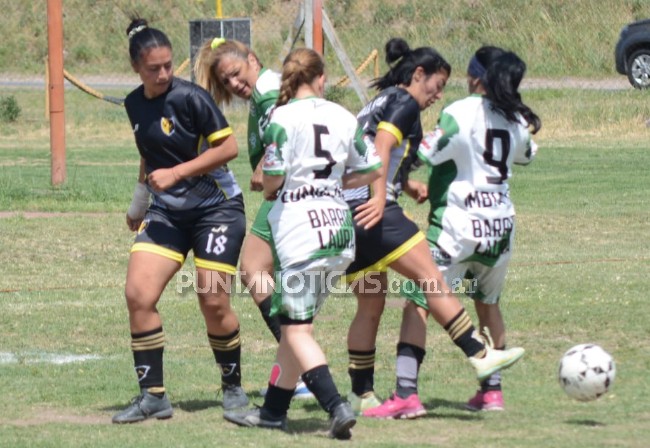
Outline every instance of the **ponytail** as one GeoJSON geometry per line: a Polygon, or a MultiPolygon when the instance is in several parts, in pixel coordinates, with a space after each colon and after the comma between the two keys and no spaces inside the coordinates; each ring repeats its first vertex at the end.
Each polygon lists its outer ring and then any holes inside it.
{"type": "Polygon", "coordinates": [[[482,81],[486,92],[485,96],[489,99],[495,108],[499,112],[510,122],[519,122],[521,116],[531,128],[533,135],[541,129],[541,120],[522,100],[518,90],[526,70],[526,64],[514,52],[503,52],[486,65],[486,72],[482,81]]]}
{"type": "Polygon", "coordinates": [[[413,75],[418,66],[424,70],[425,75],[429,76],[440,71],[446,71],[449,76],[451,73],[451,66],[436,50],[430,47],[422,47],[412,50],[404,39],[400,38],[392,38],[385,44],[386,62],[390,68],[383,76],[372,81],[371,86],[380,91],[392,86],[399,85],[409,86],[411,82],[413,75]]]}
{"type": "Polygon", "coordinates": [[[305,48],[298,48],[290,53],[284,60],[282,74],[280,90],[278,99],[276,103],[278,107],[286,104],[295,96],[300,86],[304,84],[310,84],[318,77],[324,75],[324,62],[321,56],[313,50],[305,48]]]}

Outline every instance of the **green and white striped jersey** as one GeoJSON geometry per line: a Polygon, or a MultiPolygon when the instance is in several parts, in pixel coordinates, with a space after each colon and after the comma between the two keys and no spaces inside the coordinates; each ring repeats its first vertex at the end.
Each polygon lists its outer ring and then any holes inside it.
{"type": "Polygon", "coordinates": [[[508,258],[514,226],[515,210],[510,198],[508,179],[512,176],[512,164],[527,164],[534,158],[537,148],[532,139],[523,118],[517,123],[510,122],[501,114],[495,110],[488,99],[479,95],[472,95],[449,105],[443,110],[435,130],[425,135],[418,149],[418,157],[430,165],[429,188],[429,201],[431,206],[427,236],[430,244],[436,244],[450,255],[452,263],[477,261],[489,266],[495,266],[508,258]]]}
{"type": "Polygon", "coordinates": [[[281,80],[281,75],[268,69],[262,69],[259,76],[249,102],[250,106],[247,131],[248,133],[248,151],[249,159],[253,172],[264,155],[262,140],[265,128],[267,127],[272,112],[278,99],[281,80]]]}
{"type": "Polygon", "coordinates": [[[271,121],[264,134],[265,156],[263,167],[265,175],[285,176],[285,180],[268,218],[272,230],[274,246],[283,269],[302,262],[324,257],[339,256],[353,260],[355,251],[354,230],[350,210],[342,195],[342,177],[347,172],[368,172],[380,168],[381,162],[372,145],[367,146],[358,127],[356,118],[341,106],[318,97],[310,97],[293,101],[274,110],[271,121]]]}

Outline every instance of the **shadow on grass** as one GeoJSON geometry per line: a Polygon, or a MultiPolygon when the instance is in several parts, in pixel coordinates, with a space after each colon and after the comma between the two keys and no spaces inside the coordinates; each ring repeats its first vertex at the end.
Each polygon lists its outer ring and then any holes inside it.
{"type": "MultiPolygon", "coordinates": [[[[288,424],[288,433],[299,434],[305,434],[322,433],[326,434],[329,429],[329,419],[326,413],[322,412],[319,417],[299,418],[293,418],[289,417],[288,424]]],[[[320,407],[318,407],[319,411],[320,407]]]]}
{"type": "Polygon", "coordinates": [[[189,413],[201,411],[211,408],[218,407],[222,407],[222,402],[219,400],[187,400],[183,401],[172,403],[173,406],[185,412],[189,412],[189,413]]]}
{"type": "Polygon", "coordinates": [[[567,424],[579,426],[599,427],[603,427],[607,426],[606,424],[598,421],[586,419],[571,419],[564,422],[567,424]]]}
{"type": "MultiPolygon", "coordinates": [[[[221,407],[222,405],[221,401],[217,400],[185,400],[187,401],[172,402],[172,408],[191,413],[197,412],[216,407],[221,407]]],[[[130,403],[121,403],[116,405],[101,408],[102,411],[123,411],[130,403]]]]}
{"type": "Polygon", "coordinates": [[[480,412],[475,412],[469,411],[464,407],[465,403],[441,399],[432,399],[423,403],[423,405],[427,411],[427,414],[421,418],[452,419],[466,421],[471,421],[482,420],[483,418],[480,412]],[[448,409],[455,411],[450,413],[448,409]]]}

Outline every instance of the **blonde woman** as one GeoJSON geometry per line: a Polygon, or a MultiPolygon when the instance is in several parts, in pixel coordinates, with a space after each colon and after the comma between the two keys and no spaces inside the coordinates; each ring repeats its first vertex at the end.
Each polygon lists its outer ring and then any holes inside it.
{"type": "Polygon", "coordinates": [[[225,419],[242,426],[286,429],[288,410],[296,381],[300,375],[321,406],[330,416],[329,437],[348,440],[356,420],[350,405],[341,398],[331,376],[325,355],[313,336],[313,320],[327,296],[327,285],[332,285],[354,258],[355,242],[351,214],[342,194],[342,189],[360,187],[379,177],[380,162],[371,146],[367,148],[354,116],[340,106],[323,99],[325,79],[323,60],[314,50],[298,49],[291,52],[284,62],[278,106],[264,135],[266,149],[263,181],[265,197],[277,198],[269,214],[275,248],[280,262],[280,270],[276,276],[282,287],[282,294],[274,298],[273,311],[279,316],[282,334],[263,407],[249,411],[224,413],[225,419]]]}
{"type": "MultiPolygon", "coordinates": [[[[250,190],[262,193],[262,166],[263,152],[262,137],[278,98],[280,86],[280,74],[264,67],[254,52],[240,41],[216,38],[202,46],[198,54],[194,69],[197,83],[210,92],[218,104],[228,104],[236,97],[250,102],[247,131],[248,156],[252,172],[250,183],[250,190]]],[[[261,204],[242,248],[240,271],[241,280],[248,289],[259,310],[262,317],[275,339],[279,341],[281,335],[279,319],[275,316],[271,316],[272,296],[274,289],[274,261],[271,245],[271,231],[267,217],[274,201],[262,200],[261,204]]],[[[296,386],[294,398],[301,399],[314,398],[304,384],[300,383],[296,386]]]]}

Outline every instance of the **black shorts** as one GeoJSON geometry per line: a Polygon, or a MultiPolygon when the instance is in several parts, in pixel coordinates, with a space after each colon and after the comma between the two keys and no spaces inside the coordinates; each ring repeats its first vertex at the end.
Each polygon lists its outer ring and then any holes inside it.
{"type": "MultiPolygon", "coordinates": [[[[426,238],[413,221],[405,215],[401,207],[395,202],[388,202],[385,207],[382,220],[378,224],[367,230],[355,225],[356,249],[355,259],[346,271],[346,281],[352,281],[360,275],[370,272],[386,272],[388,266],[397,260],[413,247],[426,238]]],[[[355,201],[349,203],[354,217],[356,207],[364,202],[355,201]]]]}
{"type": "Polygon", "coordinates": [[[176,261],[182,264],[191,249],[194,253],[195,267],[235,274],[246,227],[243,198],[239,195],[212,207],[191,210],[173,211],[153,206],[148,211],[137,233],[131,252],[142,251],[158,254],[176,261]]]}

